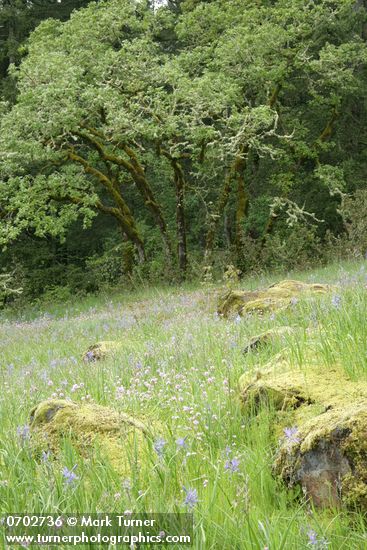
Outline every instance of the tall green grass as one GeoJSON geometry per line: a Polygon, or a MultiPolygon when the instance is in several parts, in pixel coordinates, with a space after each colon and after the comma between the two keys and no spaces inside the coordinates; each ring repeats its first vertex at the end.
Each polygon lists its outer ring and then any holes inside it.
{"type": "MultiPolygon", "coordinates": [[[[64,305],[53,305],[43,312],[29,311],[3,317],[0,327],[1,354],[0,435],[0,512],[64,513],[143,511],[153,512],[188,511],[183,487],[197,490],[197,502],[193,504],[196,549],[296,549],[311,548],[362,549],[367,547],[367,531],[362,515],[341,510],[315,511],[297,490],[289,490],[273,477],[271,464],[279,442],[272,428],[273,411],[264,408],[256,418],[244,418],[238,394],[238,379],[246,370],[255,371],[286,347],[294,365],[306,368],[310,350],[309,329],[313,335],[312,352],[325,369],[338,365],[354,380],[365,380],[367,371],[367,345],[365,316],[367,301],[365,265],[354,263],[291,276],[305,280],[335,283],[339,287],[328,296],[302,300],[294,307],[273,315],[230,320],[219,319],[215,314],[216,287],[211,286],[198,289],[151,289],[127,296],[116,294],[64,305]],[[163,429],[156,435],[165,439],[162,454],[152,450],[149,475],[134,470],[127,479],[121,479],[98,449],[88,459],[81,457],[68,439],[63,440],[60,456],[37,461],[31,452],[26,429],[30,411],[35,404],[53,396],[109,406],[144,419],[154,419],[163,429]],[[242,350],[248,338],[271,327],[289,324],[298,327],[297,338],[291,337],[244,357],[242,350]],[[102,362],[85,364],[80,355],[92,342],[115,339],[123,341],[123,347],[115,356],[102,362]],[[72,469],[76,465],[77,480],[67,485],[62,468],[72,469]]],[[[269,277],[243,283],[248,288],[269,283],[269,277]]]]}

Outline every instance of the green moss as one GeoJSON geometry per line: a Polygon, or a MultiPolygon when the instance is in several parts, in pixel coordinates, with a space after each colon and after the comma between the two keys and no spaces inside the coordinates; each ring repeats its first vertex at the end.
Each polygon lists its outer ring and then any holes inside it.
{"type": "Polygon", "coordinates": [[[93,452],[93,448],[98,446],[102,454],[121,475],[127,473],[132,465],[132,457],[140,464],[145,460],[150,451],[151,432],[144,423],[128,415],[109,408],[91,404],[79,404],[62,400],[49,400],[41,403],[32,410],[30,422],[32,433],[32,446],[34,451],[39,453],[44,450],[51,449],[54,454],[58,454],[62,438],[68,438],[82,455],[86,456],[93,452]]]}
{"type": "Polygon", "coordinates": [[[254,312],[263,313],[286,308],[291,304],[292,299],[302,294],[308,294],[312,293],[321,294],[329,292],[333,287],[321,284],[308,284],[300,281],[288,280],[284,280],[265,289],[253,291],[229,291],[220,298],[217,311],[222,316],[227,317],[233,314],[243,315],[250,312],[254,312]]]}
{"type": "Polygon", "coordinates": [[[326,371],[310,360],[302,370],[294,367],[279,354],[270,366],[255,375],[246,374],[241,377],[240,382],[241,396],[245,413],[256,413],[256,405],[269,401],[278,412],[274,428],[282,442],[274,464],[274,471],[290,486],[300,484],[316,505],[337,505],[343,502],[349,506],[366,507],[367,503],[367,382],[355,382],[348,379],[343,371],[337,368],[326,371]],[[284,439],[283,428],[287,426],[298,427],[296,437],[291,441],[284,439]]]}

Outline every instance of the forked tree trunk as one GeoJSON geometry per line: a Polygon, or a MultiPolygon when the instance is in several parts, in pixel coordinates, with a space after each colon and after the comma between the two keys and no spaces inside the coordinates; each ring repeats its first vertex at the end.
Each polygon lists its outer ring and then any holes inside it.
{"type": "MultiPolygon", "coordinates": [[[[244,173],[246,166],[246,159],[251,147],[247,144],[243,144],[240,149],[239,154],[232,164],[225,178],[224,183],[218,201],[216,211],[209,225],[206,238],[205,260],[206,264],[211,262],[211,257],[215,242],[215,238],[220,220],[228,203],[232,188],[233,181],[237,179],[237,197],[236,220],[236,240],[237,256],[240,258],[243,253],[241,244],[242,238],[242,228],[249,204],[249,197],[245,187],[244,177],[244,173]]],[[[282,86],[280,82],[275,86],[268,100],[268,105],[271,109],[275,108],[282,86]]]]}

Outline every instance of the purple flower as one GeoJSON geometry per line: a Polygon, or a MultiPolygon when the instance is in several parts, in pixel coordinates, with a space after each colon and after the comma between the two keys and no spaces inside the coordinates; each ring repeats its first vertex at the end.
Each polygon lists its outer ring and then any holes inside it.
{"type": "Polygon", "coordinates": [[[129,479],[125,479],[124,481],[123,479],[122,485],[123,489],[127,490],[125,491],[130,491],[131,489],[131,480],[129,479]]]}
{"type": "Polygon", "coordinates": [[[164,453],[164,448],[166,445],[166,441],[162,438],[158,438],[154,443],[153,447],[159,457],[162,457],[164,453]]]}
{"type": "Polygon", "coordinates": [[[318,543],[318,539],[317,534],[314,530],[309,530],[307,534],[308,537],[309,545],[315,545],[318,543]]]}
{"type": "Polygon", "coordinates": [[[290,301],[291,305],[293,306],[297,305],[298,301],[299,302],[298,298],[294,297],[292,297],[290,301]]]}
{"type": "Polygon", "coordinates": [[[342,299],[340,295],[334,295],[331,301],[333,306],[338,309],[340,308],[342,299]]]}
{"type": "Polygon", "coordinates": [[[85,353],[85,358],[87,362],[91,362],[95,361],[95,356],[93,351],[91,350],[92,351],[87,351],[86,355],[85,353]]]}
{"type": "Polygon", "coordinates": [[[192,488],[187,489],[183,485],[183,490],[185,491],[186,495],[184,502],[184,505],[188,507],[190,510],[194,508],[197,503],[199,502],[197,490],[192,488]]]}
{"type": "Polygon", "coordinates": [[[25,425],[23,426],[18,426],[17,429],[17,435],[22,442],[29,440],[30,436],[30,429],[29,425],[25,425]]]}
{"type": "Polygon", "coordinates": [[[70,470],[66,467],[63,468],[62,474],[66,483],[66,484],[70,485],[72,484],[79,479],[74,472],[77,467],[77,465],[74,465],[72,469],[70,470]]]}
{"type": "Polygon", "coordinates": [[[284,429],[284,433],[286,441],[290,444],[299,443],[300,441],[299,437],[297,437],[297,435],[299,432],[298,428],[296,427],[288,427],[284,429]]]}
{"type": "Polygon", "coordinates": [[[329,542],[324,538],[319,539],[317,534],[314,530],[310,529],[307,534],[308,538],[308,546],[314,548],[318,550],[326,550],[329,545],[329,542]]]}
{"type": "Polygon", "coordinates": [[[239,470],[239,466],[240,462],[237,458],[232,458],[225,463],[225,469],[231,472],[236,472],[239,470]]]}
{"type": "Polygon", "coordinates": [[[226,456],[229,457],[232,451],[232,450],[230,446],[226,446],[225,451],[226,456]]]}
{"type": "Polygon", "coordinates": [[[185,438],[179,438],[176,440],[176,444],[179,448],[183,449],[187,447],[186,442],[187,437],[183,437],[185,438]]]}
{"type": "Polygon", "coordinates": [[[42,462],[47,463],[49,460],[51,455],[51,451],[48,450],[47,452],[45,451],[42,452],[42,454],[41,458],[42,462]]]}

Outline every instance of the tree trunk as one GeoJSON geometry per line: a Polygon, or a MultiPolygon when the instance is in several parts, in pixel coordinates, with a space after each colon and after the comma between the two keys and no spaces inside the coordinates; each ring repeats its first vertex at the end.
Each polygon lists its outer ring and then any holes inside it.
{"type": "MultiPolygon", "coordinates": [[[[145,255],[144,244],[140,236],[133,216],[129,207],[118,188],[117,182],[112,176],[108,176],[93,166],[83,157],[77,154],[71,148],[67,154],[68,158],[72,161],[82,165],[86,173],[96,178],[108,192],[111,198],[115,201],[116,207],[105,206],[101,201],[97,201],[96,208],[102,212],[113,216],[118,222],[121,229],[126,236],[136,247],[140,263],[144,262],[146,258],[145,255]]],[[[61,200],[69,200],[75,203],[79,203],[84,201],[74,197],[63,197],[61,200]]],[[[55,200],[60,200],[58,197],[51,197],[55,200]]]]}
{"type": "Polygon", "coordinates": [[[237,260],[240,266],[243,262],[244,257],[243,240],[243,223],[247,214],[249,199],[245,188],[244,173],[246,164],[244,159],[240,158],[237,162],[235,167],[237,182],[237,197],[236,220],[236,242],[237,260]]]}
{"type": "Polygon", "coordinates": [[[176,225],[178,248],[178,261],[181,278],[186,279],[187,265],[187,247],[186,226],[184,202],[185,198],[185,185],[182,168],[176,162],[175,179],[176,203],[176,225]]]}
{"type": "Polygon", "coordinates": [[[187,240],[186,227],[185,204],[185,178],[183,169],[177,158],[173,157],[168,151],[159,147],[158,154],[162,154],[169,160],[174,172],[174,180],[176,199],[176,226],[177,244],[178,264],[181,278],[184,280],[186,277],[188,261],[187,254],[187,240]]]}
{"type": "Polygon", "coordinates": [[[123,146],[122,148],[130,158],[133,169],[130,173],[138,189],[145,201],[145,204],[150,211],[160,231],[165,249],[166,255],[170,263],[172,262],[172,247],[170,238],[168,233],[166,221],[164,219],[161,207],[155,198],[154,193],[149,183],[146,178],[144,170],[133,150],[127,146],[123,146]]]}
{"type": "Polygon", "coordinates": [[[211,258],[214,247],[217,230],[221,216],[221,215],[225,210],[228,203],[231,192],[232,184],[232,175],[230,171],[225,178],[224,182],[219,199],[217,205],[216,211],[209,223],[209,227],[207,232],[204,259],[205,264],[211,263],[211,258]]]}
{"type": "MultiPolygon", "coordinates": [[[[167,225],[164,218],[161,207],[155,198],[153,190],[146,177],[144,169],[132,148],[123,143],[111,142],[129,157],[129,161],[108,151],[105,144],[106,138],[103,133],[93,128],[85,128],[81,131],[75,131],[75,133],[97,150],[101,158],[105,164],[108,172],[110,172],[110,168],[111,164],[123,168],[129,173],[144,201],[145,206],[149,209],[160,231],[164,245],[167,258],[170,263],[172,260],[172,249],[170,240],[167,229],[167,225]]],[[[115,201],[120,208],[121,199],[123,201],[119,187],[110,174],[102,179],[98,176],[101,182],[106,186],[104,179],[109,180],[112,185],[106,184],[115,201]]],[[[89,173],[93,173],[89,168],[89,173]]]]}
{"type": "MultiPolygon", "coordinates": [[[[246,166],[246,157],[250,150],[249,144],[242,144],[239,154],[233,163],[226,177],[217,206],[216,213],[211,222],[207,233],[205,255],[205,263],[211,262],[211,256],[214,246],[216,232],[222,215],[228,203],[232,187],[233,178],[237,180],[237,201],[236,216],[235,239],[238,260],[240,264],[243,259],[243,252],[242,234],[243,224],[249,205],[249,197],[245,189],[244,174],[246,166]]],[[[268,100],[268,105],[271,109],[275,108],[282,87],[282,83],[277,83],[274,88],[268,100]]]]}
{"type": "Polygon", "coordinates": [[[118,222],[123,233],[129,241],[135,245],[138,255],[139,263],[144,263],[146,259],[144,244],[139,234],[135,224],[134,220],[131,215],[129,216],[126,215],[126,211],[123,212],[120,210],[119,214],[115,216],[118,222]]]}

